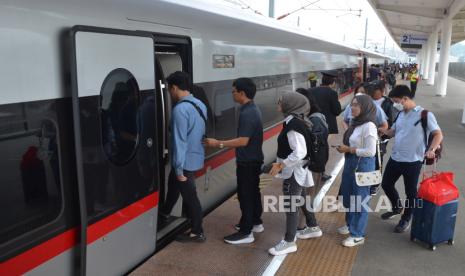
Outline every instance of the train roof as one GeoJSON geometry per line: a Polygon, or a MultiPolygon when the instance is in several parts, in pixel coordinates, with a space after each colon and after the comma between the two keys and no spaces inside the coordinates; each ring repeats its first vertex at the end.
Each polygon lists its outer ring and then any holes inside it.
{"type": "Polygon", "coordinates": [[[267,17],[245,12],[239,9],[225,6],[213,6],[210,2],[198,0],[178,2],[173,0],[163,0],[159,2],[166,8],[176,8],[175,12],[181,16],[181,18],[174,18],[166,20],[173,20],[173,24],[187,29],[206,30],[214,29],[214,33],[220,33],[232,37],[239,37],[268,46],[282,46],[295,48],[305,50],[334,53],[337,54],[353,54],[364,53],[367,57],[390,59],[390,57],[379,53],[346,45],[325,39],[302,29],[286,25],[274,19],[267,17]]]}

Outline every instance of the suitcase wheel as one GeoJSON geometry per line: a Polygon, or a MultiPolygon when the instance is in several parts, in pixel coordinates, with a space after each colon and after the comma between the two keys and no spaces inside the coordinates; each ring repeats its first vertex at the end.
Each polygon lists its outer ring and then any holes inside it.
{"type": "Polygon", "coordinates": [[[454,241],[455,240],[452,239],[448,240],[448,245],[454,245],[454,241]]]}
{"type": "Polygon", "coordinates": [[[435,251],[436,250],[436,246],[434,245],[430,245],[429,248],[430,250],[435,251]]]}

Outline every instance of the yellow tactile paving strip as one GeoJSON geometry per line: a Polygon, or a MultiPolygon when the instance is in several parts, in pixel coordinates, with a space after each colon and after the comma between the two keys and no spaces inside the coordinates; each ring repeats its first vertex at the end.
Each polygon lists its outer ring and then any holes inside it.
{"type": "MultiPolygon", "coordinates": [[[[298,251],[287,256],[276,275],[300,275],[325,276],[350,275],[357,253],[357,247],[353,248],[346,248],[341,245],[342,240],[347,237],[337,233],[337,228],[345,224],[344,213],[334,212],[332,213],[318,213],[316,216],[321,228],[323,232],[323,236],[317,239],[301,240],[297,241],[298,251]]],[[[338,177],[327,195],[336,195],[339,189],[340,177],[338,177]]]]}

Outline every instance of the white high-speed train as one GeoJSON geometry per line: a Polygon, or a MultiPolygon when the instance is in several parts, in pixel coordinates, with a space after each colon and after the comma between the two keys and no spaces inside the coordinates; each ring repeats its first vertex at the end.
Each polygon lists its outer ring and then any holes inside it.
{"type": "MultiPolygon", "coordinates": [[[[322,40],[264,17],[247,15],[235,9],[221,8],[200,9],[201,1],[186,2],[146,0],[123,1],[119,0],[2,0],[0,4],[0,247],[0,275],[69,275],[73,274],[112,275],[125,273],[154,253],[164,240],[187,224],[179,200],[172,214],[173,219],[162,225],[157,223],[157,209],[163,204],[168,166],[169,117],[172,104],[164,87],[165,77],[177,70],[188,72],[193,78],[192,92],[208,106],[208,136],[222,139],[235,137],[238,111],[231,97],[231,83],[237,77],[253,77],[258,89],[255,100],[262,112],[265,131],[264,152],[268,163],[275,157],[276,138],[283,118],[276,112],[277,97],[284,91],[292,91],[299,87],[308,88],[307,75],[311,72],[337,69],[341,101],[347,102],[344,92],[350,91],[357,74],[364,75],[367,63],[384,63],[386,58],[381,55],[322,40]]],[[[197,174],[197,189],[205,213],[211,211],[235,192],[235,162],[233,150],[207,151],[206,167],[197,174]]]]}

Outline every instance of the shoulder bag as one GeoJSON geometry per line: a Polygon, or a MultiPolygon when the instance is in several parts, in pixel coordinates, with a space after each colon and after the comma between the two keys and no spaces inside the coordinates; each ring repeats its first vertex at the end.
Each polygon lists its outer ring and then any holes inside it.
{"type": "MultiPolygon", "coordinates": [[[[377,140],[377,161],[380,169],[374,171],[368,172],[357,172],[360,161],[362,157],[359,158],[355,170],[355,176],[356,184],[361,187],[365,186],[369,186],[381,184],[382,178],[382,171],[380,152],[379,144],[380,142],[378,138],[377,140]]],[[[362,145],[365,146],[363,136],[362,137],[362,145]]]]}

